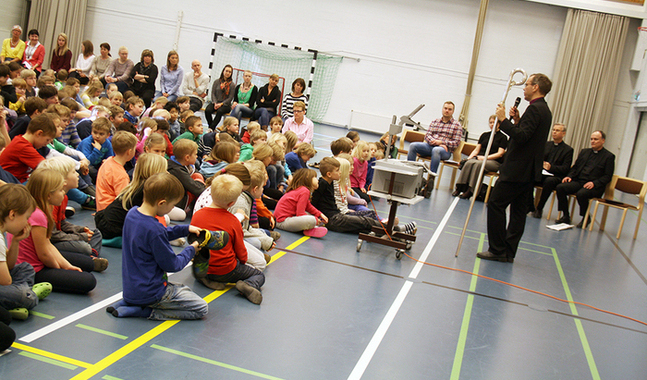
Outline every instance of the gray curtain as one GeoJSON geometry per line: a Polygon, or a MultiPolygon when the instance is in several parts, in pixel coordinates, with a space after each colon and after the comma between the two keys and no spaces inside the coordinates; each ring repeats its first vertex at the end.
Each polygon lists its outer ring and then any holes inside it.
{"type": "Polygon", "coordinates": [[[553,80],[553,91],[549,97],[554,122],[563,122],[568,129],[565,141],[575,149],[576,154],[583,148],[589,147],[590,134],[595,130],[606,130],[610,121],[624,45],[630,19],[624,17],[580,10],[569,9],[566,20],[558,53],[553,80]]]}
{"type": "Polygon", "coordinates": [[[38,29],[40,37],[39,39],[45,48],[46,53],[43,68],[48,69],[58,34],[62,32],[68,36],[68,46],[72,53],[72,67],[74,67],[77,58],[80,53],[80,46],[83,38],[87,5],[87,0],[32,0],[31,8],[29,18],[29,25],[27,30],[38,29]]]}

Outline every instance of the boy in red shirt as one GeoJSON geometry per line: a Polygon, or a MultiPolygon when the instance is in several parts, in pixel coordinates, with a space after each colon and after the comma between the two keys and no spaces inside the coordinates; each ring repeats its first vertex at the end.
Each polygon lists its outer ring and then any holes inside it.
{"type": "Polygon", "coordinates": [[[220,250],[209,250],[208,269],[206,273],[202,272],[200,262],[205,260],[204,249],[197,254],[194,260],[194,276],[206,286],[215,289],[224,289],[224,283],[236,283],[236,289],[241,293],[251,302],[259,305],[262,301],[261,288],[265,281],[265,275],[259,270],[247,265],[247,252],[243,239],[243,232],[240,221],[226,209],[233,206],[241,193],[243,188],[242,182],[233,175],[223,174],[215,177],[211,186],[212,197],[213,203],[208,207],[203,208],[193,215],[191,224],[199,228],[214,231],[226,231],[229,235],[229,242],[220,250]]]}
{"type": "Polygon", "coordinates": [[[12,174],[22,183],[26,182],[30,174],[43,159],[45,158],[36,151],[52,142],[57,132],[57,127],[53,120],[46,114],[40,114],[32,119],[29,123],[26,134],[16,136],[0,155],[0,166],[6,171],[12,174]]]}

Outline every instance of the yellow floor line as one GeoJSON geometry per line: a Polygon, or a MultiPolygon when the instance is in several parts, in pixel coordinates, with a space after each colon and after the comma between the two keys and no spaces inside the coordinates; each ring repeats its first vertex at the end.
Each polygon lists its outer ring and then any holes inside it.
{"type": "Polygon", "coordinates": [[[60,361],[69,364],[75,365],[79,367],[86,368],[91,367],[92,364],[60,355],[36,348],[35,348],[18,343],[14,342],[12,345],[12,347],[48,358],[60,361]]]}

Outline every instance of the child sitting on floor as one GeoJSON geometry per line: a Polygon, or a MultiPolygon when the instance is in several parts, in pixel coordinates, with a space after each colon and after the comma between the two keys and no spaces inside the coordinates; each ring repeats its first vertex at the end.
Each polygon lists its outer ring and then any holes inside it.
{"type": "Polygon", "coordinates": [[[106,159],[114,155],[112,145],[108,138],[110,134],[110,129],[111,123],[106,117],[99,117],[92,124],[92,131],[91,135],[82,140],[77,149],[82,152],[90,162],[90,176],[95,184],[96,182],[97,174],[100,167],[106,159]]]}
{"type": "Polygon", "coordinates": [[[185,285],[168,282],[167,272],[179,272],[194,258],[200,243],[195,241],[176,255],[168,241],[193,233],[199,235],[200,229],[194,226],[180,225],[166,228],[156,220],[156,216],[162,216],[169,212],[184,195],[184,190],[179,180],[168,173],[159,173],[150,177],[144,185],[142,205],[133,207],[128,213],[124,224],[122,281],[124,298],[106,309],[116,317],[142,317],[154,320],[181,319],[200,319],[208,313],[208,306],[206,302],[185,285]]]}
{"type": "Polygon", "coordinates": [[[226,209],[234,205],[243,190],[243,184],[238,178],[228,174],[223,174],[215,177],[211,186],[212,204],[196,212],[193,217],[192,222],[195,226],[209,230],[226,231],[229,235],[229,240],[223,248],[209,250],[209,256],[201,258],[209,263],[207,273],[193,271],[197,278],[204,277],[203,283],[208,282],[211,288],[216,288],[230,282],[236,282],[236,289],[254,304],[262,304],[262,294],[260,290],[265,281],[265,275],[259,270],[247,265],[247,251],[243,238],[243,231],[239,220],[226,209]]]}
{"type": "Polygon", "coordinates": [[[25,186],[17,184],[7,184],[0,187],[0,307],[7,309],[14,319],[27,319],[28,311],[36,306],[40,300],[46,297],[52,290],[51,283],[39,283],[34,285],[35,272],[32,266],[25,262],[16,265],[19,242],[29,236],[30,230],[28,220],[37,206],[25,186]],[[11,234],[15,237],[8,250],[3,236],[5,232],[11,234]]]}
{"type": "Polygon", "coordinates": [[[98,171],[96,185],[96,203],[97,211],[105,209],[129,183],[130,179],[124,165],[134,158],[137,139],[134,134],[124,131],[119,131],[112,137],[112,145],[115,155],[108,158],[98,171]]]}
{"type": "Polygon", "coordinates": [[[367,143],[361,140],[357,142],[352,154],[353,158],[353,169],[350,175],[351,188],[363,199],[367,202],[370,202],[370,198],[366,193],[365,187],[368,167],[368,161],[370,157],[370,149],[367,143]]]}
{"type": "Polygon", "coordinates": [[[315,237],[321,237],[325,236],[328,230],[324,227],[317,227],[318,222],[327,223],[329,219],[309,202],[312,192],[318,188],[317,173],[311,169],[300,169],[293,173],[293,179],[288,188],[286,193],[278,202],[275,209],[275,215],[278,228],[292,232],[298,232],[303,231],[304,235],[315,237]]]}
{"type": "Polygon", "coordinates": [[[175,154],[168,159],[168,172],[180,180],[185,190],[185,196],[178,202],[178,208],[183,209],[188,215],[193,208],[195,201],[205,189],[204,180],[203,176],[195,170],[195,164],[197,156],[198,147],[196,143],[190,140],[185,139],[181,139],[177,141],[173,147],[175,154]]]}
{"type": "Polygon", "coordinates": [[[211,152],[207,160],[203,162],[200,169],[200,173],[206,178],[211,177],[226,166],[239,160],[240,152],[239,154],[240,148],[238,144],[234,142],[221,141],[211,152]]]}

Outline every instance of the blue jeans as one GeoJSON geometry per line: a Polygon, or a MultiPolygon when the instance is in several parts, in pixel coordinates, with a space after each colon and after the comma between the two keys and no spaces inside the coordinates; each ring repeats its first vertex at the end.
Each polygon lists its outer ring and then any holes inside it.
{"type": "MultiPolygon", "coordinates": [[[[169,95],[167,98],[169,102],[174,102],[177,100],[178,96],[174,94],[169,94],[169,95]]],[[[163,95],[161,91],[156,91],[154,97],[154,99],[158,99],[156,98],[163,96],[163,95]]]]}
{"type": "Polygon", "coordinates": [[[413,142],[409,147],[409,152],[407,156],[407,161],[415,161],[418,154],[422,157],[431,157],[430,170],[436,174],[441,160],[446,160],[450,158],[451,154],[442,147],[429,145],[427,142],[413,142]]]}
{"type": "Polygon", "coordinates": [[[254,110],[249,107],[239,104],[230,112],[230,116],[237,118],[240,125],[241,118],[244,117],[250,117],[254,114],[254,110]]]}
{"type": "Polygon", "coordinates": [[[256,119],[261,126],[268,126],[269,124],[270,119],[276,115],[273,111],[263,107],[259,107],[254,111],[254,115],[256,119]]]}
{"type": "Polygon", "coordinates": [[[266,171],[268,175],[270,184],[270,188],[277,189],[280,183],[285,182],[284,177],[284,167],[280,164],[271,164],[266,167],[266,171]]]}
{"type": "Polygon", "coordinates": [[[10,273],[12,280],[12,285],[0,285],[0,306],[8,310],[20,307],[30,309],[34,308],[38,303],[38,298],[32,290],[34,284],[35,272],[32,266],[27,261],[14,266],[10,273]]]}
{"type": "Polygon", "coordinates": [[[208,274],[207,277],[209,280],[223,283],[235,283],[240,280],[241,280],[260,291],[260,289],[263,285],[265,281],[264,273],[256,269],[238,262],[236,268],[227,274],[221,275],[208,274]]]}
{"type": "Polygon", "coordinates": [[[208,313],[208,304],[188,287],[182,284],[175,284],[169,282],[162,298],[157,302],[148,306],[153,309],[148,319],[155,320],[182,319],[200,319],[208,313]]]}
{"type": "Polygon", "coordinates": [[[68,199],[77,203],[82,206],[86,201],[89,196],[81,191],[77,188],[72,188],[74,189],[70,189],[67,193],[68,199]]]}

